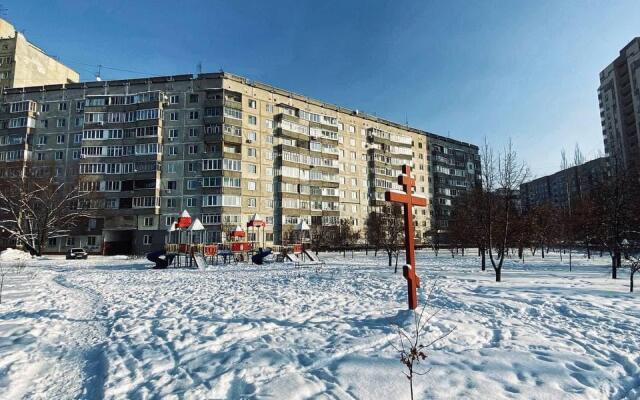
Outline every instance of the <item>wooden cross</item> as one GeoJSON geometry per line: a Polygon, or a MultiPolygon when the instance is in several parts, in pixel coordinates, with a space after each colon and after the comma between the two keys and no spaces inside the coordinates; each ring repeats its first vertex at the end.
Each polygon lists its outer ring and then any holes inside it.
{"type": "Polygon", "coordinates": [[[408,301],[409,309],[414,310],[417,306],[417,295],[416,290],[420,285],[420,280],[415,271],[416,267],[415,258],[414,228],[412,210],[413,206],[427,206],[426,198],[413,195],[413,188],[415,185],[415,179],[411,177],[411,168],[407,165],[402,165],[402,174],[398,178],[398,183],[403,186],[404,193],[393,191],[386,191],[384,200],[403,204],[404,208],[404,229],[406,256],[406,264],[403,268],[403,275],[408,284],[408,301]]]}

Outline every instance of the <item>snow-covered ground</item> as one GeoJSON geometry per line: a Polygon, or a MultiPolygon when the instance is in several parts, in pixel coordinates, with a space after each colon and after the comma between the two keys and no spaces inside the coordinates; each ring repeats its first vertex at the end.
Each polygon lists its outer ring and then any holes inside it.
{"type": "MultiPolygon", "coordinates": [[[[317,273],[312,267],[299,273],[285,264],[214,266],[205,270],[150,270],[147,261],[112,257],[92,257],[87,261],[67,261],[59,257],[29,260],[23,272],[7,274],[0,312],[0,399],[139,398],[404,399],[409,397],[408,383],[393,345],[399,344],[395,323],[407,323],[405,280],[386,266],[386,257],[356,253],[354,257],[326,253],[327,268],[317,273]]],[[[421,304],[431,283],[437,280],[437,288],[428,310],[443,309],[431,322],[425,341],[455,328],[453,332],[429,351],[428,374],[416,377],[416,398],[468,398],[607,399],[640,398],[640,294],[629,295],[626,271],[616,282],[609,278],[608,258],[574,258],[574,272],[554,254],[544,259],[528,257],[526,264],[507,261],[501,283],[495,283],[492,270],[481,273],[476,255],[452,258],[443,251],[437,259],[432,253],[418,252],[418,273],[422,277],[421,304]]]]}

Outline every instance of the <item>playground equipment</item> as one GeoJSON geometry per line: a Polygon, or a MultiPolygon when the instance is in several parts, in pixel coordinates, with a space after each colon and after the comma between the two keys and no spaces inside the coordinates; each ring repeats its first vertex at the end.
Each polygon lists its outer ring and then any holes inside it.
{"type": "Polygon", "coordinates": [[[154,269],[166,269],[173,261],[175,254],[167,254],[165,250],[159,250],[154,252],[147,254],[147,259],[150,261],[155,263],[154,269]]]}
{"type": "Polygon", "coordinates": [[[270,255],[272,251],[272,249],[271,248],[267,248],[265,249],[259,248],[257,253],[252,256],[251,258],[253,263],[257,265],[262,265],[264,261],[264,258],[270,255]]]}
{"type": "Polygon", "coordinates": [[[205,228],[197,217],[194,221],[185,209],[178,218],[168,229],[164,249],[152,252],[147,255],[147,259],[155,263],[154,269],[163,269],[171,265],[179,268],[184,267],[203,269],[207,264],[206,258],[215,256],[217,252],[217,245],[206,245],[202,243],[202,233],[205,228]]]}

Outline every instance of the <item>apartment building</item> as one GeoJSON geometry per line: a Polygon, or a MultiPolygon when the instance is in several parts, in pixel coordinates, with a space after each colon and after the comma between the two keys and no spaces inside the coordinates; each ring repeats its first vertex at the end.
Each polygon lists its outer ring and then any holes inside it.
{"type": "Polygon", "coordinates": [[[431,224],[433,229],[438,231],[442,243],[448,243],[447,233],[452,210],[452,203],[459,194],[481,184],[481,168],[479,150],[478,146],[427,132],[428,146],[428,157],[430,170],[429,185],[429,193],[431,194],[430,209],[431,224]]]}
{"type": "MultiPolygon", "coordinates": [[[[451,158],[448,171],[439,171],[439,178],[449,174],[453,180],[435,184],[433,189],[462,186],[457,180],[478,173],[477,146],[473,156],[461,156],[456,148],[474,149],[468,145],[353,110],[346,109],[227,73],[171,76],[128,80],[59,84],[5,90],[0,117],[0,162],[30,161],[54,164],[58,177],[78,184],[82,191],[91,193],[81,206],[95,213],[88,225],[64,240],[51,240],[48,251],[63,251],[69,246],[83,246],[94,252],[114,253],[143,252],[162,245],[168,228],[183,208],[201,220],[206,228],[205,241],[218,243],[233,226],[243,225],[256,213],[267,221],[266,238],[268,243],[280,244],[297,223],[304,220],[310,225],[337,226],[341,219],[350,219],[355,229],[364,233],[365,220],[372,209],[383,206],[385,190],[398,189],[397,177],[403,164],[411,164],[418,194],[429,196],[430,141],[436,139],[448,144],[437,152],[451,158]]],[[[429,210],[422,208],[414,211],[417,240],[425,240],[430,220],[429,210]]],[[[438,191],[436,198],[456,196],[454,192],[438,191]]],[[[433,159],[436,166],[444,161],[433,159]]]]}
{"type": "Polygon", "coordinates": [[[0,89],[66,83],[79,82],[79,74],[73,70],[52,57],[27,40],[23,33],[17,32],[12,24],[0,18],[0,89]]]}
{"type": "Polygon", "coordinates": [[[522,206],[525,211],[532,208],[546,204],[560,208],[565,208],[569,206],[570,199],[579,198],[585,194],[589,193],[598,183],[603,181],[608,175],[609,165],[607,157],[602,157],[587,162],[580,165],[571,167],[547,176],[541,177],[521,185],[520,191],[521,195],[522,206]]]}
{"type": "Polygon", "coordinates": [[[600,73],[600,85],[598,89],[598,95],[605,152],[611,158],[611,162],[618,167],[635,169],[639,168],[640,152],[639,142],[640,136],[640,37],[636,37],[623,48],[617,58],[600,73]]]}

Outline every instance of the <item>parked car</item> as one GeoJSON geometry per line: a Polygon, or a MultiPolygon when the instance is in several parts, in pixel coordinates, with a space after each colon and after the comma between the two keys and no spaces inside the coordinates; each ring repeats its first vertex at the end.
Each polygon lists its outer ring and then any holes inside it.
{"type": "Polygon", "coordinates": [[[82,248],[73,248],[68,251],[66,255],[66,259],[87,259],[88,257],[88,253],[82,248]]]}

